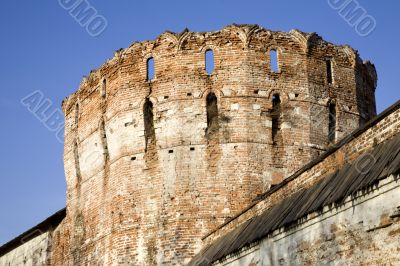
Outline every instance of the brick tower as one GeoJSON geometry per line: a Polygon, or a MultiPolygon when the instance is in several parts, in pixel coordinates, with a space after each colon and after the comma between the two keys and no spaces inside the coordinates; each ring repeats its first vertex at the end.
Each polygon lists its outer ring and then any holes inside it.
{"type": "Polygon", "coordinates": [[[255,25],[232,25],[215,32],[191,32],[187,30],[180,33],[165,32],[155,40],[132,44],[129,48],[116,51],[113,57],[83,80],[79,89],[62,103],[65,116],[65,171],[67,183],[67,217],[55,232],[53,263],[57,265],[77,265],[118,264],[129,265],[184,264],[202,247],[201,237],[246,207],[257,194],[264,192],[317,156],[342,137],[366,122],[376,114],[374,93],[377,79],[374,65],[361,60],[355,50],[348,46],[337,46],[327,42],[314,33],[309,34],[294,30],[287,32],[274,32],[255,25]]]}

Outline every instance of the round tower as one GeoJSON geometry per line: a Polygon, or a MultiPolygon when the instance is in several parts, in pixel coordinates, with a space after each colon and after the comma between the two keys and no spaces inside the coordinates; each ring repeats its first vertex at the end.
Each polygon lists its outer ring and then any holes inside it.
{"type": "Polygon", "coordinates": [[[373,65],[360,59],[356,51],[348,46],[337,46],[323,40],[314,33],[309,34],[296,30],[288,32],[274,32],[255,25],[232,25],[215,32],[191,32],[187,30],[180,33],[165,32],[155,40],[132,44],[129,48],[118,50],[110,60],[83,80],[79,89],[62,103],[65,116],[65,171],[68,189],[67,196],[67,217],[57,235],[56,249],[63,250],[63,255],[54,259],[61,264],[96,263],[146,265],[186,263],[202,246],[202,236],[242,210],[259,194],[264,192],[316,157],[340,139],[376,115],[375,102],[376,73],[373,65]]]}

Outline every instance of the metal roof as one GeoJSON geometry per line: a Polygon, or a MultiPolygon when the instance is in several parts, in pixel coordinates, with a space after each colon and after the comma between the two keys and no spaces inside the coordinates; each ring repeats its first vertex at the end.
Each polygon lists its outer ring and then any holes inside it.
{"type": "Polygon", "coordinates": [[[215,242],[204,248],[193,258],[189,265],[208,265],[242,249],[266,237],[275,230],[281,228],[286,228],[295,225],[298,220],[313,212],[320,211],[326,206],[340,205],[348,196],[352,196],[361,191],[367,191],[380,182],[378,181],[392,175],[398,175],[400,172],[400,133],[397,136],[378,145],[368,152],[358,157],[359,158],[350,164],[346,164],[343,168],[326,177],[309,188],[300,190],[271,208],[245,222],[232,231],[216,240],[215,242]],[[360,170],[360,165],[367,165],[367,169],[360,170]],[[373,160],[365,161],[369,158],[373,158],[373,160]]]}

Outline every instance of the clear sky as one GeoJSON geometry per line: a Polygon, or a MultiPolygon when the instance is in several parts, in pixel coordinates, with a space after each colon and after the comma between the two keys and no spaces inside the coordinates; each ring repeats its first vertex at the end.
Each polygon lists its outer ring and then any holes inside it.
{"type": "Polygon", "coordinates": [[[316,32],[325,39],[337,44],[348,44],[358,50],[362,58],[371,60],[376,66],[378,73],[377,104],[379,113],[400,98],[400,91],[396,79],[399,74],[399,21],[400,1],[350,0],[364,8],[367,18],[364,22],[376,20],[376,28],[367,36],[363,36],[362,25],[352,27],[341,15],[339,11],[331,8],[328,2],[336,3],[344,0],[279,0],[243,1],[227,0],[179,1],[169,0],[137,1],[127,0],[109,1],[89,0],[91,4],[102,17],[92,21],[92,27],[81,26],[65,7],[67,3],[75,0],[55,0],[35,1],[9,0],[2,3],[0,10],[0,71],[1,75],[0,114],[1,127],[0,136],[0,244],[4,243],[38,223],[65,206],[66,194],[63,164],[63,146],[50,126],[43,122],[46,117],[36,117],[20,100],[36,90],[43,92],[43,100],[48,99],[48,114],[59,111],[62,99],[77,89],[82,77],[111,57],[114,51],[122,47],[128,47],[132,42],[155,38],[165,30],[180,32],[186,27],[193,31],[213,31],[233,23],[258,24],[268,29],[288,31],[294,28],[307,32],[316,32]],[[102,23],[108,21],[104,32],[100,32],[102,23]]]}

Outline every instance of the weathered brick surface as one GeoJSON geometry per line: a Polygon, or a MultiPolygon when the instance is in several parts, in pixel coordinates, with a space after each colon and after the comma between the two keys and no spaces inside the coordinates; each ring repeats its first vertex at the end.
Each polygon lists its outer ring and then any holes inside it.
{"type": "Polygon", "coordinates": [[[377,145],[399,134],[400,130],[400,109],[396,108],[389,113],[374,125],[363,132],[359,135],[355,136],[349,135],[347,143],[325,158],[321,161],[303,171],[276,191],[268,195],[265,199],[254,202],[250,208],[236,216],[233,220],[216,230],[213,230],[204,241],[208,244],[221,236],[235,228],[240,224],[254,216],[260,214],[280,202],[287,197],[304,188],[308,188],[320,180],[326,177],[342,167],[346,163],[353,161],[361,155],[366,153],[377,145]]]}
{"type": "Polygon", "coordinates": [[[347,46],[338,46],[325,42],[317,34],[307,34],[296,30],[289,32],[274,32],[252,25],[233,25],[216,32],[195,33],[187,31],[178,34],[166,32],[155,40],[132,44],[129,48],[117,51],[113,58],[83,80],[78,91],[62,102],[65,115],[65,171],[68,189],[67,200],[67,217],[56,231],[53,265],[75,265],[90,263],[148,265],[161,264],[181,264],[188,261],[203,245],[201,237],[249,205],[256,194],[261,194],[328,148],[329,103],[336,103],[336,140],[359,127],[375,115],[374,91],[376,86],[375,68],[368,62],[362,62],[355,50],[347,46]],[[207,129],[207,96],[212,92],[217,96],[218,118],[213,129],[207,129]],[[274,142],[272,138],[272,97],[280,94],[279,133],[274,142]],[[215,56],[215,70],[210,76],[206,73],[204,56],[206,49],[212,49],[215,56]],[[276,74],[270,70],[269,49],[278,50],[279,70],[276,74]],[[155,80],[146,81],[146,62],[151,56],[155,61],[155,80]],[[145,120],[144,107],[148,99],[153,105],[153,125],[149,126],[149,112],[145,120]],[[333,82],[328,84],[326,65],[327,57],[332,60],[333,82]],[[145,134],[145,128],[151,128],[152,135],[145,134]]]}

